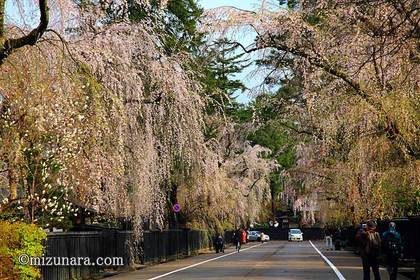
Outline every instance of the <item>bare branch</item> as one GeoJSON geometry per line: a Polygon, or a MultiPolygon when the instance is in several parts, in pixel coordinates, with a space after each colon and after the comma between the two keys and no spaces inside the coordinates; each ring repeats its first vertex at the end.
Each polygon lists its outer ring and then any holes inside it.
{"type": "Polygon", "coordinates": [[[256,14],[256,12],[254,11],[238,8],[234,6],[230,5],[225,5],[223,6],[218,7],[215,9],[220,9],[224,8],[231,9],[247,13],[256,14]]]}
{"type": "Polygon", "coordinates": [[[300,134],[314,135],[314,133],[306,130],[301,130],[293,126],[283,122],[279,122],[279,126],[280,125],[292,130],[297,133],[300,134]]]}
{"type": "Polygon", "coordinates": [[[262,49],[264,48],[260,47],[256,47],[248,49],[242,44],[238,42],[227,42],[227,43],[232,45],[236,47],[237,46],[241,48],[244,52],[248,54],[262,49]]]}
{"type": "Polygon", "coordinates": [[[71,52],[67,41],[56,31],[52,29],[48,29],[44,31],[46,32],[50,32],[55,34],[59,39],[62,43],[66,49],[70,57],[74,62],[78,63],[78,60],[74,58],[71,52]]]}
{"type": "Polygon", "coordinates": [[[252,190],[255,186],[262,178],[262,176],[259,177],[254,181],[252,185],[248,187],[248,192],[249,190],[248,194],[244,195],[244,197],[248,197],[250,194],[252,190]]]}

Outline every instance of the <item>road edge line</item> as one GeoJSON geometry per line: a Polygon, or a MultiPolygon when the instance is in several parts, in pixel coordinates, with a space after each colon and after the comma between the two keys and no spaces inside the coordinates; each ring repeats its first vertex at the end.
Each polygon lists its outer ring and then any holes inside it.
{"type": "Polygon", "coordinates": [[[345,278],[332,262],[320,252],[316,246],[309,240],[309,242],[316,251],[323,259],[332,269],[335,273],[339,280],[345,280],[345,278]]]}
{"type": "MultiPolygon", "coordinates": [[[[198,266],[205,263],[219,259],[238,253],[239,252],[236,251],[226,254],[210,259],[194,264],[171,271],[161,275],[156,276],[152,278],[148,278],[147,280],[154,280],[159,279],[178,272],[191,268],[198,266]]],[[[241,249],[240,252],[248,250],[256,247],[261,246],[261,244],[257,244],[247,248],[241,249]]]]}

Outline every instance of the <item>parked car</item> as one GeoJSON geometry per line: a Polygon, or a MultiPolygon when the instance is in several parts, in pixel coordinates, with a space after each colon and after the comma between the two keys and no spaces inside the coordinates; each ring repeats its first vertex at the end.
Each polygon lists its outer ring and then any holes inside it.
{"type": "Polygon", "coordinates": [[[299,229],[290,229],[288,235],[288,240],[291,241],[298,241],[302,242],[303,240],[303,234],[301,230],[299,229]]]}
{"type": "Polygon", "coordinates": [[[247,240],[250,241],[260,241],[261,232],[257,231],[248,231],[247,240]]]}

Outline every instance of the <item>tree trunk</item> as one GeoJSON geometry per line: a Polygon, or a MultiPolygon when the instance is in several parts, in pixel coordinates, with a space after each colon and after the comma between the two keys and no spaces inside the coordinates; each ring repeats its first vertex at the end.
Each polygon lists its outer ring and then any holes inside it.
{"type": "Polygon", "coordinates": [[[177,228],[178,224],[177,217],[177,213],[174,212],[172,207],[177,203],[177,197],[178,187],[176,183],[170,183],[169,199],[169,216],[168,214],[169,220],[169,227],[172,228],[177,228]]]}
{"type": "Polygon", "coordinates": [[[40,13],[40,21],[38,26],[30,32],[22,37],[16,38],[7,38],[4,33],[5,4],[5,0],[0,0],[0,65],[4,62],[7,57],[15,50],[29,45],[31,46],[35,44],[41,37],[46,31],[48,26],[49,20],[49,15],[48,0],[40,0],[38,1],[40,13]]]}
{"type": "Polygon", "coordinates": [[[276,220],[276,215],[275,198],[275,192],[273,184],[270,184],[271,200],[271,207],[273,222],[276,220]]]}
{"type": "Polygon", "coordinates": [[[16,199],[17,197],[17,183],[18,179],[17,178],[17,174],[14,166],[9,164],[8,169],[9,190],[10,194],[9,195],[9,199],[12,200],[16,199]]]}
{"type": "Polygon", "coordinates": [[[4,35],[4,26],[5,8],[5,0],[0,0],[0,48],[1,48],[4,35]]]}

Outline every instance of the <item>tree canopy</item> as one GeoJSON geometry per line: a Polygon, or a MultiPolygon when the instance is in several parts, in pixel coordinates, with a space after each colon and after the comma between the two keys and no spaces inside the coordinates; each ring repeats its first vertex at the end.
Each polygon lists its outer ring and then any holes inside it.
{"type": "MultiPolygon", "coordinates": [[[[91,209],[107,219],[131,220],[138,234],[145,228],[169,228],[176,215],[171,210],[174,203],[181,204],[181,213],[177,216],[186,226],[219,230],[276,218],[277,205],[292,206],[292,210],[302,211],[302,224],[331,221],[353,223],[364,219],[420,214],[420,172],[419,33],[419,10],[417,1],[280,1],[276,5],[264,0],[254,12],[226,6],[204,11],[195,0],[149,1],[41,1],[24,6],[39,11],[39,24],[33,29],[15,25],[6,20],[5,0],[0,1],[0,218],[36,223],[44,227],[58,226],[69,227],[81,209],[91,209]],[[264,73],[264,85],[259,95],[247,104],[240,104],[235,97],[248,89],[238,75],[252,64],[257,73],[264,73]],[[230,34],[253,31],[257,37],[249,47],[230,34]]],[[[27,16],[24,12],[10,17],[27,16]]]]}

